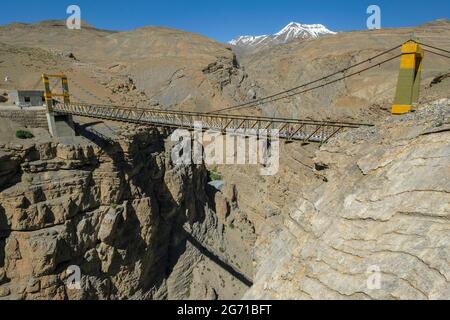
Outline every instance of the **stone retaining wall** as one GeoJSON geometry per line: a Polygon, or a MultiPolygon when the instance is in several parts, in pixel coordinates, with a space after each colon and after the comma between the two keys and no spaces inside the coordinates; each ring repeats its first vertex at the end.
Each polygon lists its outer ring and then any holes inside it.
{"type": "Polygon", "coordinates": [[[24,109],[20,110],[0,110],[0,117],[9,119],[15,122],[27,127],[48,129],[48,127],[45,110],[28,110],[24,109]]]}

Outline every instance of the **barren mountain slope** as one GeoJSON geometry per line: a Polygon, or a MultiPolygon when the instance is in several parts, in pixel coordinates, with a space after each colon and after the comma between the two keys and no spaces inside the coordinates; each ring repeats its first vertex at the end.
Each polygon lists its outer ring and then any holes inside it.
{"type": "MultiPolygon", "coordinates": [[[[199,35],[180,31],[153,27],[144,28],[126,32],[115,32],[103,31],[88,27],[77,30],[68,30],[62,22],[48,21],[33,25],[21,24],[8,25],[0,28],[0,42],[13,46],[27,47],[43,49],[53,54],[67,57],[72,60],[69,66],[58,64],[55,69],[68,74],[72,92],[77,100],[100,103],[113,102],[129,105],[170,107],[193,110],[210,110],[225,105],[233,104],[245,97],[247,91],[240,88],[246,76],[239,68],[230,49],[223,45],[199,35]]],[[[39,73],[48,72],[49,67],[46,63],[34,65],[26,57],[21,61],[24,66],[33,67],[19,72],[8,66],[8,57],[4,57],[0,76],[10,76],[13,82],[10,87],[23,87],[37,82],[39,73]]],[[[31,49],[28,57],[33,58],[33,53],[31,49]]]]}

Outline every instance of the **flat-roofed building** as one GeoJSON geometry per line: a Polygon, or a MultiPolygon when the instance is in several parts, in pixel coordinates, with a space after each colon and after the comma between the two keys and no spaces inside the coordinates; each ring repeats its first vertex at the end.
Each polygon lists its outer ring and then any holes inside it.
{"type": "Polygon", "coordinates": [[[12,103],[13,101],[15,105],[22,107],[29,107],[42,106],[45,104],[44,93],[43,91],[21,90],[14,90],[16,91],[12,91],[9,93],[12,103]]]}

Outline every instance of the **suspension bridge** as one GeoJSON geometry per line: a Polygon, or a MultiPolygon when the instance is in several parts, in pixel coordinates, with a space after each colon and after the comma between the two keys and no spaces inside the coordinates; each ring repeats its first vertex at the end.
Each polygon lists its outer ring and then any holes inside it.
{"type": "Polygon", "coordinates": [[[78,116],[160,127],[177,128],[193,130],[200,124],[203,130],[210,130],[224,133],[233,133],[251,136],[263,133],[269,137],[275,132],[280,139],[296,141],[326,143],[340,131],[372,125],[365,123],[357,123],[293,119],[230,114],[231,111],[254,108],[322,88],[381,66],[398,58],[401,58],[399,76],[395,100],[392,109],[392,114],[403,114],[411,111],[418,99],[421,78],[422,64],[425,52],[446,58],[450,58],[450,51],[411,40],[367,59],[354,64],[326,76],[268,96],[237,105],[205,113],[144,108],[134,108],[119,106],[71,102],[70,97],[67,77],[63,75],[55,75],[45,74],[41,76],[45,86],[45,97],[50,133],[55,136],[61,135],[61,132],[67,132],[67,128],[73,128],[72,116],[78,116]],[[52,93],[50,85],[50,78],[61,79],[63,93],[52,93]],[[391,55],[397,50],[401,48],[401,54],[391,55]],[[62,102],[54,99],[58,97],[63,98],[62,102]]]}

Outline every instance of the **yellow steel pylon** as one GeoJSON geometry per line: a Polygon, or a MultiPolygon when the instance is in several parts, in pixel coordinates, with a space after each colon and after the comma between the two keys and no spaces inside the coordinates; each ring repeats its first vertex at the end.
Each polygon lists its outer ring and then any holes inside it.
{"type": "Polygon", "coordinates": [[[424,55],[424,51],[417,42],[413,40],[408,40],[402,47],[402,54],[395,100],[392,109],[392,114],[397,115],[407,113],[413,110],[413,106],[416,104],[419,98],[422,67],[424,55]]]}

